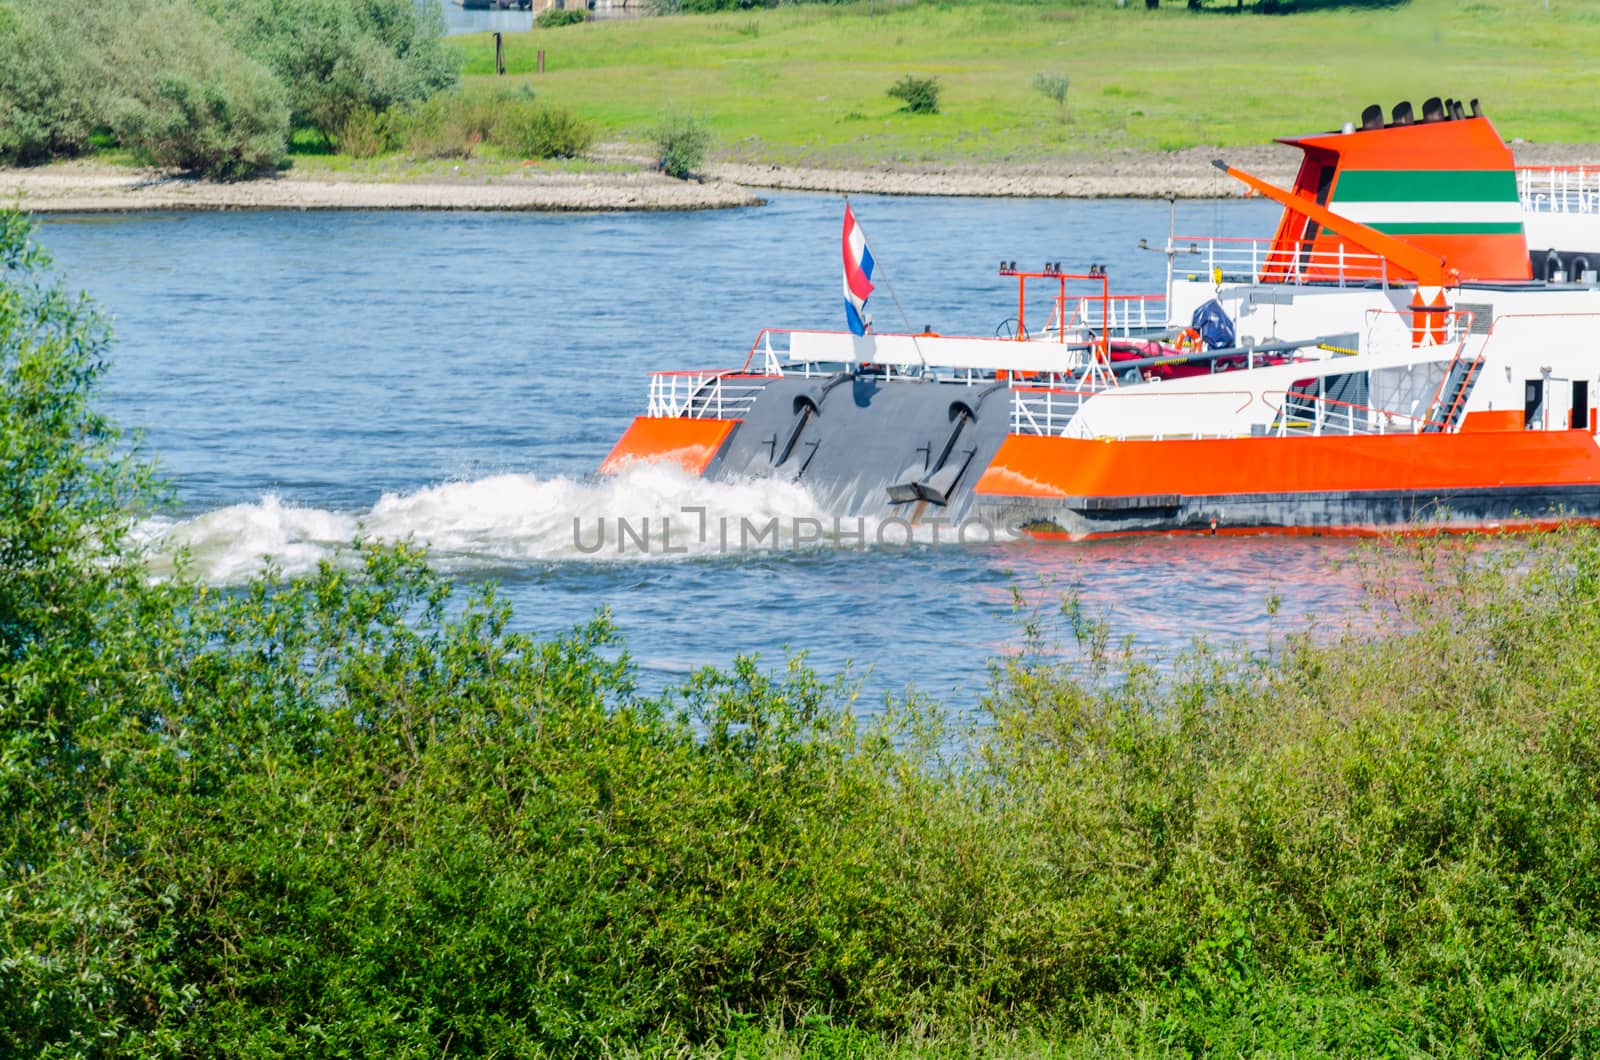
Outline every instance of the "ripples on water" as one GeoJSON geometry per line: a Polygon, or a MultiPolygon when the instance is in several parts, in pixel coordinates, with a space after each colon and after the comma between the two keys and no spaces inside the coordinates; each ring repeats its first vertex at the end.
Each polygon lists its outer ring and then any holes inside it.
{"type": "MultiPolygon", "coordinates": [[[[803,490],[785,484],[722,485],[649,469],[601,483],[587,477],[644,402],[648,370],[739,364],[761,326],[837,327],[839,199],[781,194],[767,208],[712,213],[603,215],[264,213],[55,219],[41,235],[67,274],[112,312],[118,337],[106,403],[123,424],[140,428],[178,487],[180,509],[144,528],[150,538],[185,544],[205,578],[237,584],[270,556],[289,571],[308,569],[358,535],[428,542],[439,565],[462,581],[498,580],[526,630],[555,634],[609,605],[651,685],[752,650],[775,662],[787,646],[832,673],[852,659],[870,698],[908,686],[968,704],[980,694],[986,661],[1017,644],[1011,586],[1038,602],[1074,590],[1118,632],[1169,655],[1196,637],[1257,642],[1268,628],[1267,597],[1281,596],[1285,621],[1349,612],[1358,594],[1328,563],[1350,552],[1346,541],[1266,538],[1147,538],[1074,545],[1023,541],[891,545],[720,549],[680,526],[677,555],[616,548],[616,518],[675,518],[685,504],[706,507],[710,520],[826,519],[803,490]],[[605,547],[591,553],[598,519],[612,519],[605,547]]],[[[1159,291],[1165,260],[1134,249],[1140,237],[1159,244],[1169,226],[1166,203],[853,198],[857,213],[909,319],[901,322],[880,286],[879,325],[985,335],[1014,311],[1014,287],[994,274],[998,260],[1110,263],[1115,291],[1159,291]]],[[[1180,204],[1178,230],[1264,235],[1277,216],[1268,203],[1180,204]]]]}

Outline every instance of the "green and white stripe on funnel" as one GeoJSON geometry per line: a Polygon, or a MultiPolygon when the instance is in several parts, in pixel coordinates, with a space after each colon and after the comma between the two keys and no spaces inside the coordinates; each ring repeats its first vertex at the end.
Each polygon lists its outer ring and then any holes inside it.
{"type": "Polygon", "coordinates": [[[1329,205],[1337,213],[1390,235],[1434,234],[1441,235],[1522,236],[1522,212],[1514,173],[1509,170],[1346,170],[1339,173],[1329,205]]]}

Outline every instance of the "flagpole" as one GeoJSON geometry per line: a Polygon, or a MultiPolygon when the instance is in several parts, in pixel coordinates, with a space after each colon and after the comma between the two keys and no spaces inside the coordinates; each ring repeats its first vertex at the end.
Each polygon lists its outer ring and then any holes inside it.
{"type": "MultiPolygon", "coordinates": [[[[873,252],[872,256],[880,275],[891,296],[912,340],[914,349],[918,356],[922,374],[925,378],[928,369],[927,363],[910,321],[901,304],[891,280],[878,255],[873,252]]],[[[864,246],[871,252],[870,238],[866,236],[864,228],[857,222],[857,229],[861,234],[864,246]]],[[[848,207],[849,199],[847,194],[843,197],[848,207]]]]}

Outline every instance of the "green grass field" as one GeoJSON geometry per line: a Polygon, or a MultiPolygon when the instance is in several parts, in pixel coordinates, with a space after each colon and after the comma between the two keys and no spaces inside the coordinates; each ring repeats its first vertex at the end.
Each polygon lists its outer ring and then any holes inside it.
{"type": "Polygon", "coordinates": [[[1110,0],[1073,6],[877,2],[595,23],[507,36],[508,75],[494,77],[492,39],[485,34],[458,38],[469,92],[528,82],[543,100],[571,107],[597,124],[604,137],[646,140],[650,125],[668,108],[695,113],[710,123],[721,155],[729,159],[836,164],[1035,161],[1129,149],[1143,151],[1260,143],[1279,135],[1334,129],[1369,103],[1442,96],[1479,97],[1504,137],[1563,142],[1600,142],[1595,56],[1600,54],[1600,3],[1563,0],[1417,0],[1396,8],[1275,16],[1190,13],[1174,0],[1152,13],[1136,0],[1119,10],[1110,0]],[[903,114],[885,90],[904,73],[938,76],[945,89],[938,115],[903,114]],[[1066,73],[1072,79],[1066,116],[1031,86],[1038,73],[1066,73]],[[546,74],[533,74],[537,49],[546,52],[546,74]]]}

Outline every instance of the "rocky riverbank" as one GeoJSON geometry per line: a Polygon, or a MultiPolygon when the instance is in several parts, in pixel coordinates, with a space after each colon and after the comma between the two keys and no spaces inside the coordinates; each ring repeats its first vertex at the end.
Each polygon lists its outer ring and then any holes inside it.
{"type": "Polygon", "coordinates": [[[425,175],[414,178],[376,179],[330,173],[290,174],[247,181],[217,182],[157,171],[103,166],[80,162],[27,169],[0,170],[0,199],[35,213],[219,210],[492,210],[575,212],[713,209],[760,205],[762,198],[741,186],[721,180],[679,181],[651,172],[520,172],[457,176],[425,175]]]}

